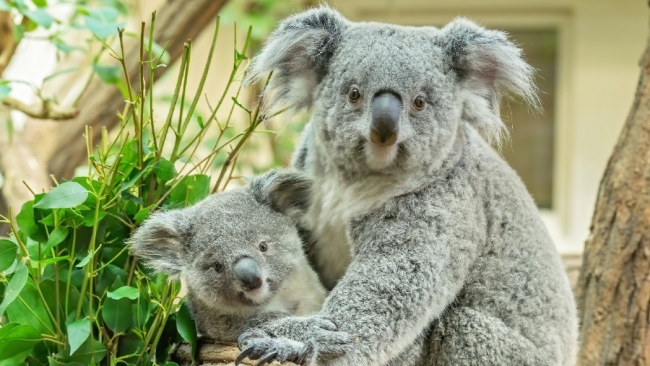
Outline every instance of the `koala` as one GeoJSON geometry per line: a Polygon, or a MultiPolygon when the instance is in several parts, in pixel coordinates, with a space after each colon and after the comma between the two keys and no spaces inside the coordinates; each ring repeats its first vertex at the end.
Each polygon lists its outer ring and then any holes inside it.
{"type": "Polygon", "coordinates": [[[294,156],[292,165],[315,178],[311,201],[299,225],[307,232],[308,257],[330,292],[320,312],[310,316],[293,316],[267,322],[242,333],[238,345],[248,357],[300,362],[310,365],[573,365],[577,347],[577,321],[575,301],[559,255],[523,182],[493,147],[507,132],[499,115],[500,97],[507,91],[535,108],[539,105],[533,80],[534,70],[524,61],[521,50],[502,32],[487,29],[461,17],[442,27],[415,27],[351,21],[329,7],[319,7],[286,18],[270,36],[248,70],[247,81],[254,82],[273,72],[263,99],[265,111],[308,108],[311,116],[294,156]]]}
{"type": "Polygon", "coordinates": [[[318,276],[308,264],[294,220],[299,213],[307,209],[312,182],[303,173],[287,170],[276,170],[253,178],[248,186],[213,195],[198,203],[187,208],[155,213],[136,230],[129,243],[132,253],[157,272],[168,274],[172,278],[184,277],[187,285],[188,306],[201,334],[213,339],[234,342],[244,330],[259,323],[284,316],[313,314],[319,310],[327,293],[319,281],[318,276]]]}

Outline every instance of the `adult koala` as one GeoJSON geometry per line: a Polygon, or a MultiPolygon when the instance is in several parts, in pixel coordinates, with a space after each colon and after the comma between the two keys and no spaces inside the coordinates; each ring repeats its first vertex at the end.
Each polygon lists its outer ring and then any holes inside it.
{"type": "Polygon", "coordinates": [[[269,110],[289,106],[313,110],[293,164],[316,177],[311,207],[303,223],[313,242],[308,254],[326,286],[333,288],[319,315],[285,318],[241,334],[242,357],[296,361],[311,364],[344,365],[418,364],[427,365],[569,365],[574,362],[577,340],[577,321],[573,296],[559,257],[534,204],[518,176],[486,142],[498,140],[505,128],[499,116],[500,93],[507,89],[535,106],[537,101],[532,80],[533,69],[521,58],[521,51],[501,32],[488,30],[462,18],[442,28],[351,22],[330,8],[317,8],[289,17],[271,36],[249,71],[249,80],[257,80],[274,70],[265,99],[269,110]]]}

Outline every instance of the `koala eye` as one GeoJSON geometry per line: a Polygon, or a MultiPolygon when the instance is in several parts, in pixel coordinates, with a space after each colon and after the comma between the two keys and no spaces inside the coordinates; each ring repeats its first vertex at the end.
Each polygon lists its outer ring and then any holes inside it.
{"type": "Polygon", "coordinates": [[[222,272],[223,268],[223,264],[219,263],[221,262],[216,262],[213,266],[214,270],[218,273],[222,272]]]}
{"type": "Polygon", "coordinates": [[[353,102],[357,102],[361,97],[361,93],[357,87],[353,86],[349,89],[348,93],[348,97],[349,101],[353,102]]]}
{"type": "Polygon", "coordinates": [[[259,250],[262,252],[266,252],[268,249],[268,245],[266,241],[263,241],[259,243],[259,250]]]}
{"type": "Polygon", "coordinates": [[[426,103],[424,96],[420,95],[416,97],[413,102],[413,105],[416,109],[421,110],[425,107],[426,103]]]}

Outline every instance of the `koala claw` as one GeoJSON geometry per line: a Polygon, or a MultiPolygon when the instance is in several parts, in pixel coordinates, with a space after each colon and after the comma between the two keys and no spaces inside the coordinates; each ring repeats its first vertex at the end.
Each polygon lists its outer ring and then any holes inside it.
{"type": "Polygon", "coordinates": [[[310,359],[313,353],[313,347],[300,342],[291,340],[286,338],[272,338],[260,331],[249,331],[243,333],[238,340],[238,346],[242,351],[236,359],[234,364],[238,365],[246,357],[259,360],[257,365],[261,366],[274,361],[282,362],[290,361],[300,365],[304,365],[306,361],[310,359]]]}

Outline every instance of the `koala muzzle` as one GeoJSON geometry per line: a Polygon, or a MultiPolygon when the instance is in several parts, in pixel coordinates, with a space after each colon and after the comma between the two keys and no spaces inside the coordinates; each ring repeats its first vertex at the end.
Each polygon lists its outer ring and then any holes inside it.
{"type": "Polygon", "coordinates": [[[259,267],[256,262],[252,259],[248,257],[244,257],[235,262],[233,266],[233,271],[236,278],[244,291],[252,291],[260,288],[263,283],[262,278],[259,267]]]}
{"type": "Polygon", "coordinates": [[[371,142],[378,145],[387,146],[391,146],[396,143],[399,130],[399,119],[402,106],[401,100],[396,94],[386,91],[376,93],[372,101],[372,116],[370,136],[371,142]]]}

